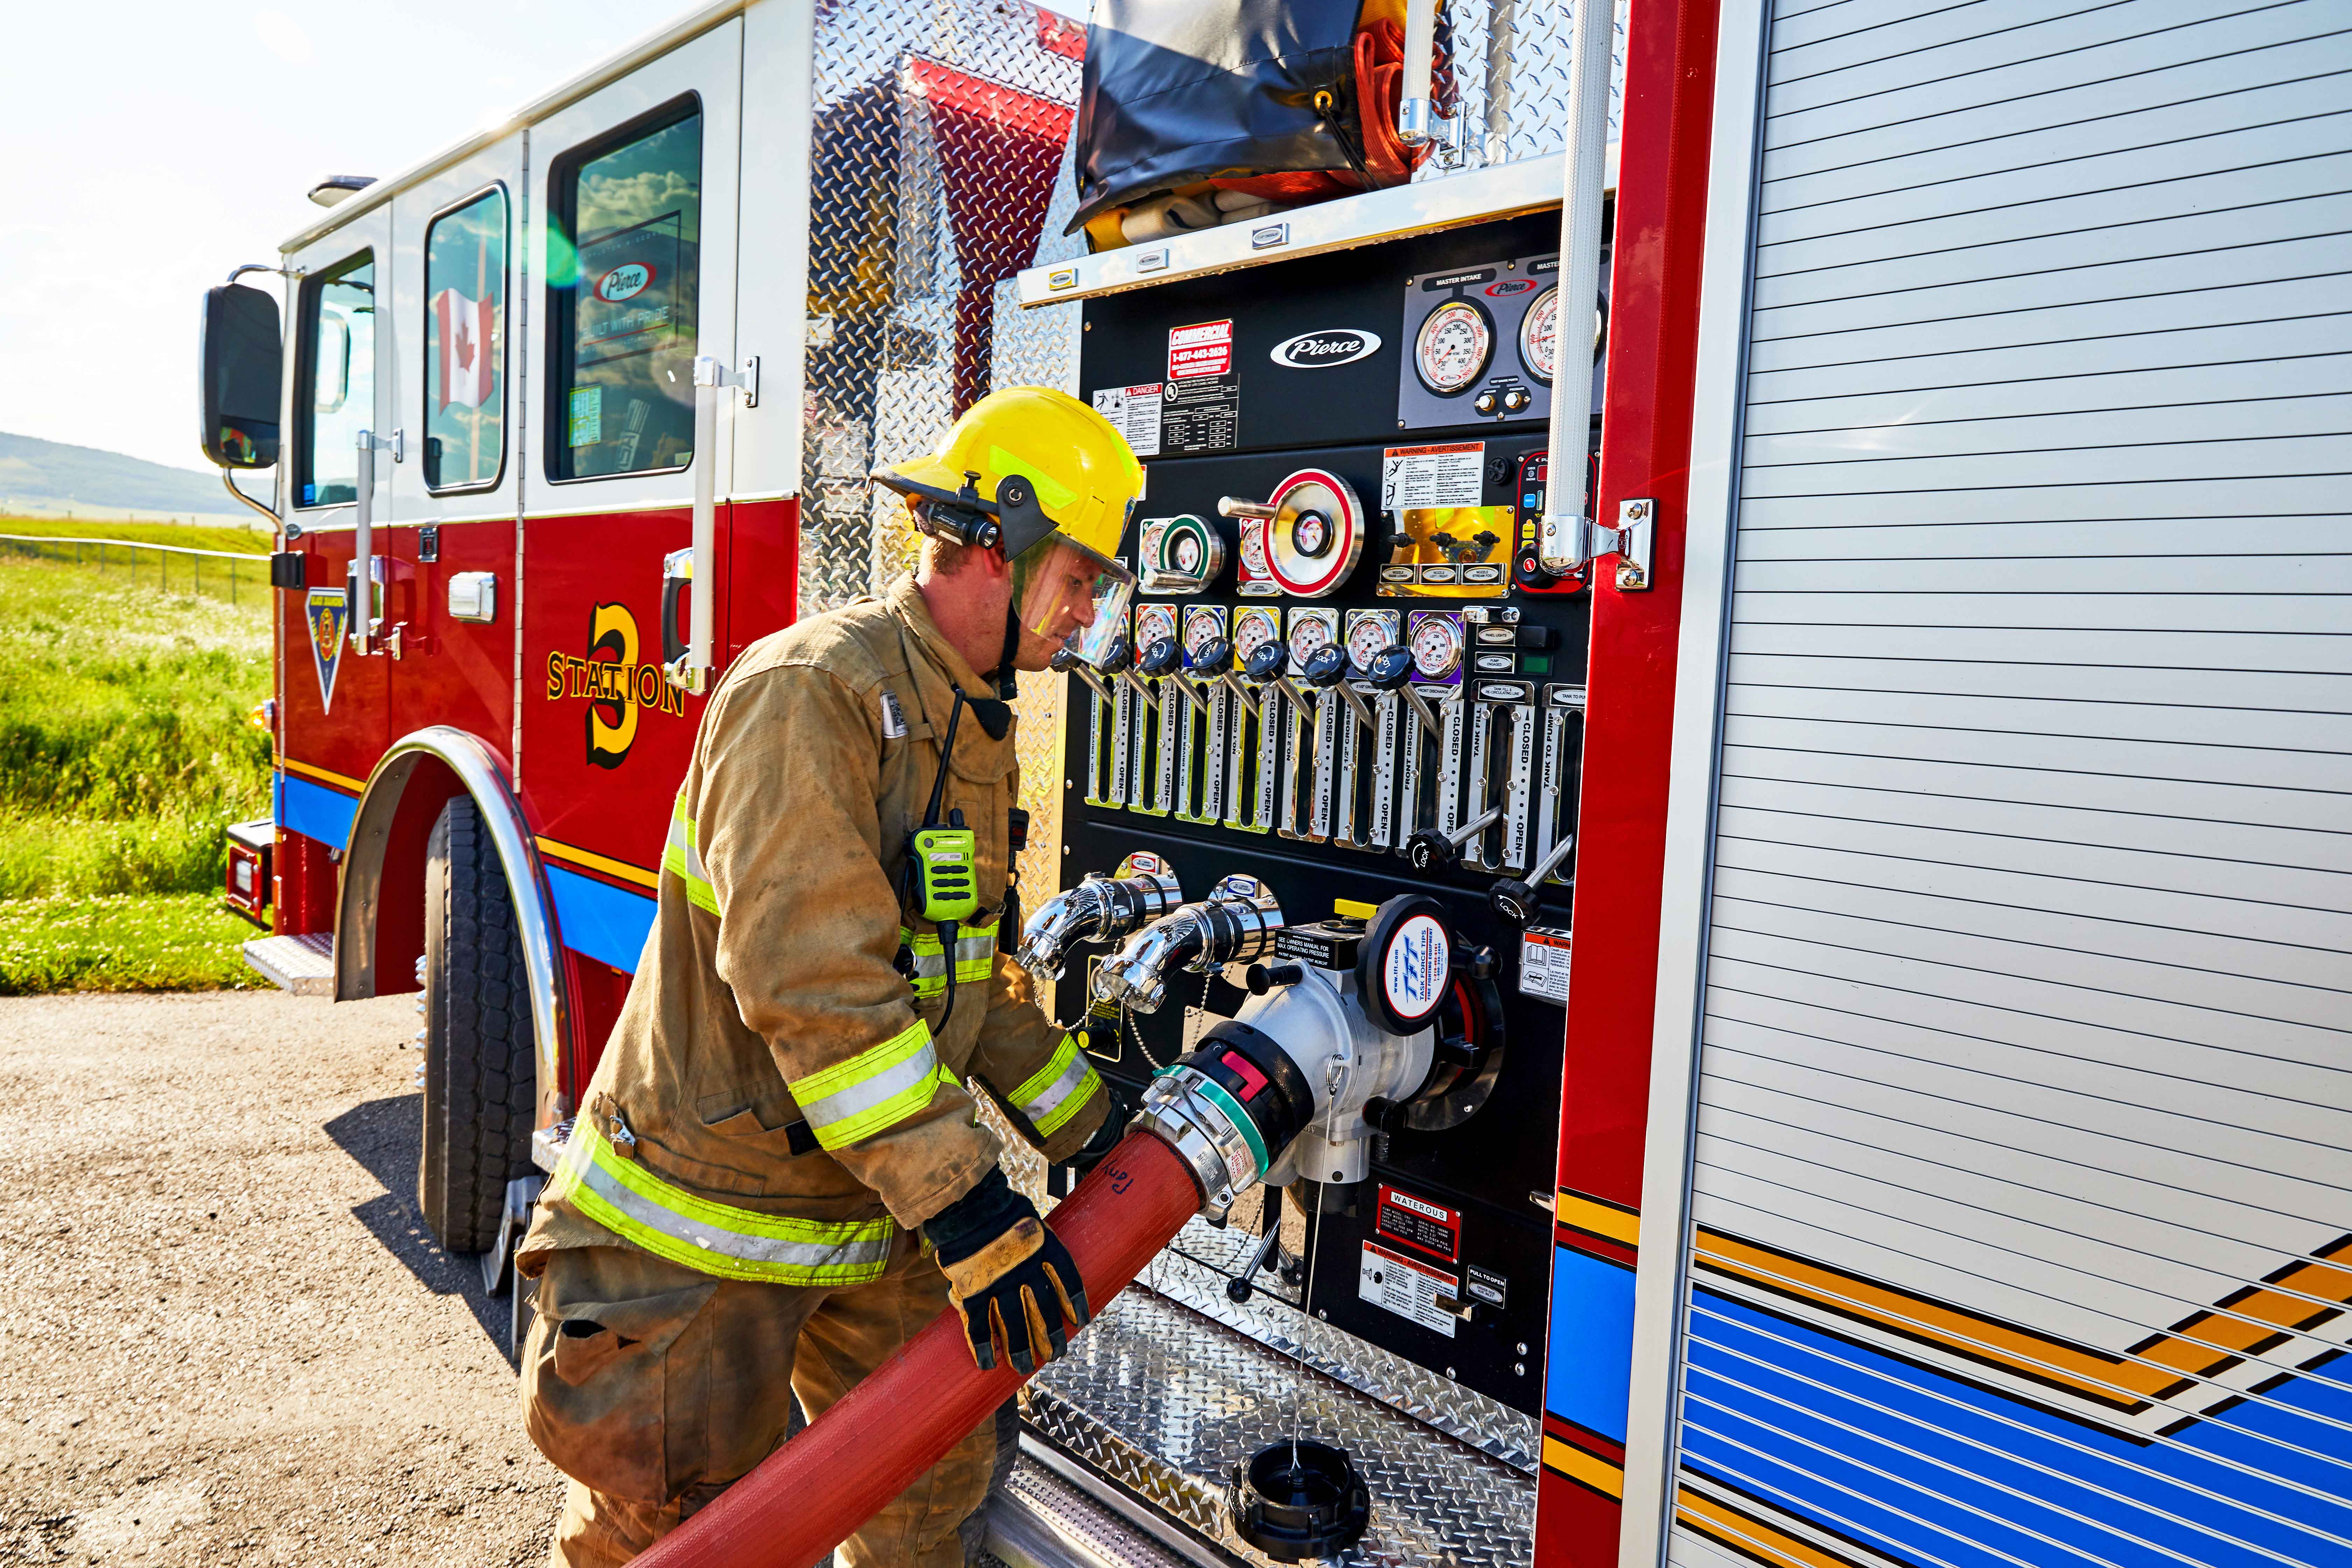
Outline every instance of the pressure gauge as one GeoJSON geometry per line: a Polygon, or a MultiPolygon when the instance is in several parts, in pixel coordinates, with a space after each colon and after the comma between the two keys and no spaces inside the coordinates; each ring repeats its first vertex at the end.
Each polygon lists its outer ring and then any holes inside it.
{"type": "Polygon", "coordinates": [[[1423,680],[1441,680],[1451,677],[1460,667],[1464,650],[1464,636],[1460,623],[1449,616],[1431,616],[1419,621],[1412,630],[1408,644],[1417,672],[1423,680]]]}
{"type": "Polygon", "coordinates": [[[1242,531],[1240,554],[1245,574],[1263,578],[1266,574],[1266,557],[1263,522],[1252,520],[1244,522],[1242,531]]]}
{"type": "Polygon", "coordinates": [[[1156,540],[1150,545],[1144,585],[1148,592],[1196,593],[1222,573],[1225,557],[1222,536],[1200,516],[1186,514],[1160,521],[1156,540]]]}
{"type": "Polygon", "coordinates": [[[1442,305],[1426,318],[1416,336],[1414,356],[1416,373],[1428,390],[1444,396],[1457,395],[1481,378],[1491,358],[1494,338],[1493,324],[1484,309],[1473,301],[1458,298],[1442,305]]]}
{"type": "Polygon", "coordinates": [[[1145,604],[1136,609],[1136,627],[1134,642],[1137,649],[1147,649],[1159,640],[1175,638],[1177,635],[1177,617],[1175,606],[1162,604],[1145,604]]]}
{"type": "Polygon", "coordinates": [[[1386,616],[1379,612],[1353,614],[1347,630],[1345,643],[1352,671],[1360,675],[1368,670],[1376,658],[1395,642],[1395,627],[1386,616]]]}
{"type": "Polygon", "coordinates": [[[1224,631],[1223,609],[1217,606],[1194,606],[1188,610],[1184,618],[1183,645],[1188,655],[1197,656],[1205,646],[1221,638],[1224,631]]]}
{"type": "Polygon", "coordinates": [[[1295,613],[1289,635],[1290,668],[1301,670],[1309,658],[1333,642],[1333,628],[1321,615],[1305,612],[1295,613]]]}
{"type": "Polygon", "coordinates": [[[1548,385],[1553,382],[1557,366],[1559,290],[1556,286],[1546,289],[1529,307],[1521,322],[1518,338],[1519,354],[1525,367],[1535,379],[1548,385]]]}
{"type": "Polygon", "coordinates": [[[1278,627],[1274,612],[1266,608],[1252,607],[1240,610],[1236,618],[1234,640],[1237,664],[1245,665],[1252,655],[1279,637],[1278,627]]]}
{"type": "Polygon", "coordinates": [[[1330,519],[1320,511],[1307,510],[1299,513],[1293,521],[1291,538],[1298,554],[1310,559],[1320,557],[1330,549],[1333,530],[1330,519]]]}

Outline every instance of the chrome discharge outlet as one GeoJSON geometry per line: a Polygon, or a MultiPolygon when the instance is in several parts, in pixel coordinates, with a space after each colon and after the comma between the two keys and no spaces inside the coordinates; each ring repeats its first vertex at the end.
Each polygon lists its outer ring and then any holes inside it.
{"type": "Polygon", "coordinates": [[[1097,999],[1146,1014],[1154,1013],[1166,1000],[1166,975],[1179,968],[1204,973],[1228,964],[1252,963],[1271,953],[1275,934],[1284,927],[1283,916],[1275,895],[1256,878],[1236,875],[1221,879],[1206,900],[1179,907],[1129,937],[1118,952],[1099,965],[1093,986],[1097,999]]]}
{"type": "Polygon", "coordinates": [[[1139,870],[1133,857],[1112,877],[1089,872],[1077,886],[1055,895],[1034,912],[1024,925],[1015,962],[1047,983],[1061,978],[1071,949],[1081,942],[1107,942],[1119,939],[1177,908],[1181,902],[1181,886],[1172,869],[1139,870]]]}

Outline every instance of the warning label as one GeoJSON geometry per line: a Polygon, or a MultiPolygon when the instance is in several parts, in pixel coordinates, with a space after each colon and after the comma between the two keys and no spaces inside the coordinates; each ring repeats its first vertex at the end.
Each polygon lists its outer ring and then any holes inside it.
{"type": "Polygon", "coordinates": [[[1458,1296],[1455,1278],[1373,1244],[1364,1243],[1360,1269],[1360,1298],[1447,1337],[1454,1337],[1460,1319],[1437,1304],[1441,1297],[1452,1301],[1458,1296]]]}
{"type": "Polygon", "coordinates": [[[1481,503],[1484,458],[1483,442],[1472,442],[1384,449],[1381,510],[1394,514],[1408,508],[1476,507],[1481,503]]]}
{"type": "Polygon", "coordinates": [[[1172,328],[1169,333],[1168,380],[1162,390],[1157,449],[1170,456],[1232,450],[1238,445],[1240,397],[1239,379],[1234,369],[1234,321],[1227,320],[1172,328]]]}
{"type": "Polygon", "coordinates": [[[1092,395],[1093,406],[1119,432],[1138,458],[1154,457],[1160,452],[1162,416],[1162,384],[1148,384],[1118,388],[1097,389],[1092,395]]]}
{"type": "Polygon", "coordinates": [[[1522,933],[1518,986],[1521,994],[1565,1005],[1569,997],[1571,940],[1568,929],[1528,927],[1522,933]]]}

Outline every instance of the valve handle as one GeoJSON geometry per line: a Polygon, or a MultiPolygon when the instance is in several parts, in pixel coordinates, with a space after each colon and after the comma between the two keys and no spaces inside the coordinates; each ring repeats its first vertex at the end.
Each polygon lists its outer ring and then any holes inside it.
{"type": "Polygon", "coordinates": [[[1449,868],[1459,863],[1461,847],[1500,819],[1503,807],[1495,805],[1448,834],[1428,829],[1414,833],[1407,841],[1403,854],[1415,871],[1425,874],[1439,868],[1449,868]]]}
{"type": "Polygon", "coordinates": [[[1100,663],[1101,669],[1108,674],[1116,675],[1126,673],[1133,668],[1135,652],[1130,640],[1122,635],[1114,637],[1108,645],[1100,663]]]}
{"type": "Polygon", "coordinates": [[[1347,666],[1346,649],[1336,644],[1326,646],[1308,658],[1304,666],[1301,678],[1307,685],[1320,689],[1328,689],[1338,686],[1345,677],[1347,666]]]}
{"type": "Polygon", "coordinates": [[[1137,662],[1138,672],[1147,677],[1157,679],[1175,673],[1181,665],[1181,647],[1173,637],[1164,637],[1157,639],[1143,651],[1137,662]]]}
{"type": "Polygon", "coordinates": [[[1202,644],[1200,648],[1188,655],[1186,664],[1192,672],[1207,679],[1230,672],[1234,666],[1234,647],[1229,638],[1216,637],[1202,644]]]}

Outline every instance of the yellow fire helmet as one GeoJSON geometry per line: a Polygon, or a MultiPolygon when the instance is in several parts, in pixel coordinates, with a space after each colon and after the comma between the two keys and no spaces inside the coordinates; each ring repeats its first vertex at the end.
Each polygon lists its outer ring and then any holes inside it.
{"type": "Polygon", "coordinates": [[[1042,387],[1013,387],[994,392],[967,409],[930,454],[876,471],[874,479],[908,497],[919,531],[965,544],[999,548],[1013,568],[1014,612],[1022,627],[1057,643],[1066,642],[1091,662],[1098,662],[1111,637],[1122,631],[1136,578],[1117,556],[1129,516],[1143,489],[1144,470],[1122,436],[1102,415],[1067,393],[1042,387]]]}

